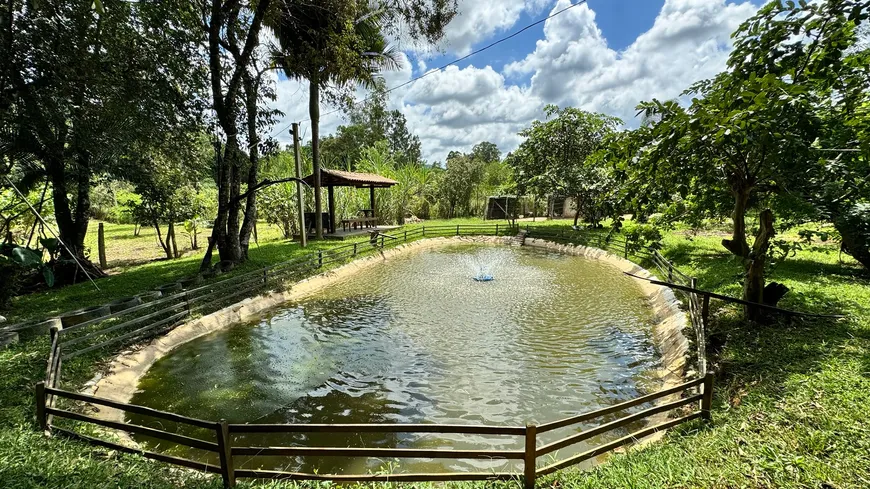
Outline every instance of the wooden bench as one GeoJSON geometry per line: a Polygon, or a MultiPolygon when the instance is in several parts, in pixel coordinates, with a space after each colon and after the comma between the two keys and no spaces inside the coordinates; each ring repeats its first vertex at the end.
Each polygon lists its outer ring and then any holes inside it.
{"type": "Polygon", "coordinates": [[[361,226],[363,222],[359,219],[342,219],[341,223],[343,231],[347,231],[349,228],[356,229],[358,225],[361,226]]]}
{"type": "Polygon", "coordinates": [[[377,218],[373,216],[364,216],[362,217],[353,218],[347,219],[342,219],[341,223],[343,231],[347,231],[349,229],[355,229],[365,227],[377,227],[377,218]]]}

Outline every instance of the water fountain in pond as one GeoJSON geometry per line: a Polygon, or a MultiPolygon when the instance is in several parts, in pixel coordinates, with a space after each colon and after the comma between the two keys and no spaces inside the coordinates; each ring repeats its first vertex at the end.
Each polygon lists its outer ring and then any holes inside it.
{"type": "Polygon", "coordinates": [[[493,271],[502,264],[505,258],[504,254],[488,252],[490,250],[483,250],[482,252],[471,255],[464,255],[463,260],[470,270],[472,274],[472,280],[479,282],[488,282],[494,280],[493,271]]]}

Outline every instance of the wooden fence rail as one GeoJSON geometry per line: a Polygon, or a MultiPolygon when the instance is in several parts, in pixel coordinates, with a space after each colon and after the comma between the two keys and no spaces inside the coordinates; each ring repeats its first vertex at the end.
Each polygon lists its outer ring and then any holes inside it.
{"type": "MultiPolygon", "coordinates": [[[[712,400],[712,374],[672,387],[605,408],[539,425],[513,426],[433,424],[230,424],[226,420],[209,421],[61,389],[59,385],[63,361],[99,349],[141,339],[174,327],[195,313],[210,311],[243,294],[259,293],[288,279],[298,279],[326,266],[335,265],[421,237],[493,234],[498,235],[516,235],[519,227],[492,225],[425,226],[370,240],[343,245],[197,287],[72,327],[53,331],[45,381],[35,387],[37,418],[41,430],[103,447],[209,473],[220,474],[226,487],[234,487],[237,479],[316,480],[367,482],[467,481],[478,480],[522,480],[526,489],[533,489],[537,478],[637,441],[659,431],[699,418],[709,419],[712,400]],[[268,470],[235,468],[235,457],[280,457],[320,456],[471,459],[479,458],[523,461],[523,472],[470,472],[403,474],[318,474],[268,470]],[[247,434],[314,433],[428,433],[486,435],[522,438],[523,450],[374,448],[283,446],[238,446],[234,436],[247,434]],[[56,418],[150,437],[217,454],[219,465],[130,447],[82,434],[68,427],[55,425],[56,418]],[[643,429],[539,469],[536,462],[538,458],[644,420],[656,414],[673,413],[697,403],[697,410],[643,429]],[[108,420],[86,414],[79,408],[81,403],[106,407],[197,428],[200,434],[214,433],[209,440],[130,423],[108,420]],[[540,446],[538,442],[541,434],[594,420],[653,402],[659,404],[540,446]],[[662,404],[663,397],[678,395],[682,397],[662,404]],[[58,399],[65,399],[64,408],[57,407],[58,399]]],[[[690,315],[701,317],[704,306],[692,292],[696,282],[680,272],[655,250],[637,249],[625,240],[585,236],[569,231],[547,233],[536,230],[527,236],[585,244],[651,260],[659,271],[689,284],[690,315]]]]}
{"type": "Polygon", "coordinates": [[[421,481],[522,480],[526,489],[533,489],[537,478],[642,439],[659,431],[699,418],[709,418],[712,395],[712,373],[704,377],[609,407],[537,426],[532,423],[524,427],[483,425],[414,424],[230,424],[225,420],[214,422],[46,386],[43,381],[36,385],[37,417],[44,430],[96,445],[206,472],[221,474],[226,487],[234,487],[237,479],[250,478],[295,480],[372,481],[410,482],[421,481]],[[464,472],[411,474],[318,474],[256,469],[235,469],[236,457],[296,457],[315,456],[397,458],[523,460],[523,473],[502,472],[482,473],[464,472]],[[234,435],[255,433],[270,434],[313,432],[348,433],[377,433],[418,432],[452,434],[483,434],[523,438],[523,450],[378,448],[363,447],[251,446],[235,446],[234,435]],[[217,453],[220,461],[217,466],[203,462],[129,447],[79,433],[73,429],[53,425],[47,418],[51,416],[167,441],[187,447],[217,453]],[[211,441],[140,425],[103,419],[72,410],[48,406],[49,396],[117,409],[124,412],[147,416],[211,431],[215,441],[211,441]],[[692,412],[643,429],[539,469],[536,464],[539,457],[613,431],[656,414],[671,413],[695,403],[698,407],[692,412]],[[595,419],[670,396],[684,393],[696,387],[701,389],[699,393],[637,412],[539,447],[537,441],[540,434],[595,419]]]}

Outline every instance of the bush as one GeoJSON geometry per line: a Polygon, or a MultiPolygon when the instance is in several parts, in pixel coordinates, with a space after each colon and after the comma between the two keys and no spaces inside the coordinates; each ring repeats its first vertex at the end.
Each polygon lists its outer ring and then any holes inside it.
{"type": "Polygon", "coordinates": [[[659,228],[651,224],[641,224],[632,222],[623,225],[622,230],[626,239],[629,253],[634,253],[643,249],[651,249],[656,250],[661,249],[663,236],[659,228]]]}

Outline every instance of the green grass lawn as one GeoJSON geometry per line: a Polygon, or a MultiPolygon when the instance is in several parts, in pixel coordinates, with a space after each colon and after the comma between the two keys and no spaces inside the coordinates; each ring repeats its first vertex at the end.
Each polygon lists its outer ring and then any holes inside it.
{"type": "MultiPolygon", "coordinates": [[[[836,246],[808,246],[776,267],[772,277],[793,289],[782,301],[782,306],[808,312],[847,314],[848,320],[797,320],[765,326],[742,323],[735,308],[714,302],[713,324],[709,332],[711,365],[717,372],[712,424],[692,423],[672,431],[663,442],[615,456],[591,471],[566,470],[543,479],[538,487],[607,488],[717,487],[726,488],[857,488],[870,487],[870,424],[865,417],[870,400],[870,276],[851,261],[840,262],[836,246]]],[[[0,479],[3,487],[96,488],[220,488],[220,480],[175,469],[167,465],[59,439],[47,439],[35,430],[32,385],[44,376],[47,342],[41,339],[0,351],[0,479]]],[[[13,317],[38,317],[139,292],[193,273],[200,258],[195,254],[177,260],[152,262],[123,268],[124,273],[98,281],[104,292],[97,293],[84,284],[17,299],[14,305],[13,317]]],[[[689,240],[683,231],[667,235],[662,252],[688,274],[697,277],[701,288],[738,296],[741,265],[721,248],[718,232],[704,233],[689,240]]],[[[260,247],[252,247],[249,268],[286,260],[302,251],[297,245],[265,237],[261,227],[260,247]]],[[[64,373],[78,382],[88,378],[97,365],[73,364],[64,373]]],[[[529,223],[538,226],[569,226],[569,221],[529,223]]],[[[465,483],[446,485],[481,488],[503,485],[465,483]]],[[[425,224],[430,225],[481,222],[474,219],[425,224]]],[[[264,487],[293,487],[288,483],[275,483],[264,487]]],[[[330,247],[339,243],[325,242],[314,245],[330,247]]],[[[310,488],[321,484],[300,484],[310,488]]]]}

